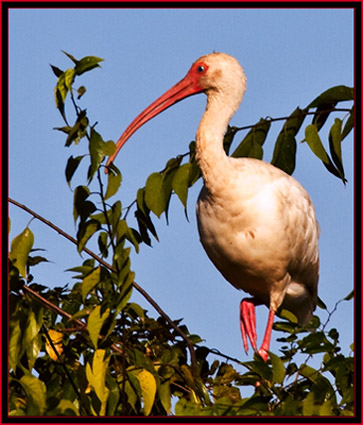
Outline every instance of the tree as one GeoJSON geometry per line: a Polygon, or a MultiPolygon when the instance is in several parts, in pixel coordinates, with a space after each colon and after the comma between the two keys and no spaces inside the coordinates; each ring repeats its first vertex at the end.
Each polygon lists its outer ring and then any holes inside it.
{"type": "MultiPolygon", "coordinates": [[[[77,77],[98,67],[102,59],[91,56],[78,60],[66,52],[74,67],[64,70],[51,66],[57,79],[54,101],[66,125],[56,128],[65,134],[67,147],[76,142],[81,149],[88,142],[88,151],[76,157],[70,156],[65,169],[66,181],[72,189],[72,179],[81,163],[87,162],[88,169],[84,184],[74,188],[73,217],[78,229],[75,239],[25,206],[10,200],[75,244],[88,258],[72,269],[76,282],[71,288],[67,286],[50,289],[45,284],[35,283],[35,266],[47,259],[33,248],[34,238],[30,224],[12,242],[9,256],[10,312],[9,368],[10,415],[79,415],[83,416],[152,415],[266,415],[270,416],[321,415],[354,415],[354,368],[353,345],[348,356],[342,355],[338,329],[328,328],[330,318],[340,302],[352,300],[353,293],[338,301],[323,324],[316,315],[308,326],[299,326],[295,317],[287,311],[280,312],[281,320],[274,324],[274,329],[282,333],[280,355],[270,352],[270,359],[266,364],[257,353],[251,361],[243,362],[205,346],[199,336],[191,334],[185,324],[170,318],[135,280],[135,273],[131,270],[130,249],[138,251],[158,237],[154,219],[168,213],[171,196],[174,192],[186,209],[189,189],[201,176],[195,157],[195,142],[190,142],[188,153],[170,159],[161,172],[151,173],[143,188],[139,189],[132,204],[123,209],[120,201],[109,202],[121,186],[121,171],[111,164],[107,177],[103,172],[105,158],[115,151],[114,141],[105,141],[90,122],[86,110],[79,107],[77,102],[86,92],[85,86],[73,87],[77,77]],[[129,301],[133,290],[138,290],[159,313],[157,318],[149,317],[145,307],[129,301]],[[73,125],[64,110],[67,100],[73,107],[75,116],[73,125]],[[133,211],[139,228],[131,228],[126,219],[133,211]],[[97,240],[99,256],[87,247],[91,240],[97,240]],[[309,361],[320,354],[320,368],[310,367],[309,361]],[[251,396],[243,397],[241,390],[246,386],[255,390],[251,396]],[[304,354],[305,360],[298,365],[296,354],[304,354]]],[[[312,122],[305,127],[305,141],[331,174],[345,182],[340,142],[352,131],[354,124],[354,108],[336,108],[341,101],[353,102],[353,88],[338,86],[329,89],[315,99],[305,108],[297,108],[287,117],[276,119],[263,119],[248,128],[229,127],[224,140],[225,149],[228,154],[235,135],[244,130],[250,130],[231,155],[263,158],[263,146],[272,123],[282,119],[283,125],[275,143],[272,163],[290,174],[295,170],[296,136],[306,119],[312,114],[312,122]],[[346,113],[345,119],[335,118],[329,134],[329,154],[318,136],[329,115],[346,113]]],[[[328,310],[321,300],[319,307],[328,310]]]]}

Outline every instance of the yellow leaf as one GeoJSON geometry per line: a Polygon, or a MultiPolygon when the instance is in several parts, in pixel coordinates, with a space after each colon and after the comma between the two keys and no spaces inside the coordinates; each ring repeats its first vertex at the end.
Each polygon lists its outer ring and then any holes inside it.
{"type": "Polygon", "coordinates": [[[15,237],[11,243],[11,247],[9,257],[13,261],[15,261],[15,265],[18,269],[20,274],[24,277],[27,277],[26,268],[28,257],[34,242],[34,236],[31,230],[27,226],[22,233],[15,237]]]}
{"type": "Polygon", "coordinates": [[[86,298],[89,292],[100,282],[101,276],[101,269],[102,268],[98,267],[95,269],[88,275],[84,278],[81,285],[81,289],[83,301],[85,301],[86,298]]]}
{"type": "Polygon", "coordinates": [[[157,388],[155,378],[151,373],[144,369],[137,376],[141,388],[144,407],[144,415],[147,416],[150,414],[155,399],[156,389],[157,388]]]}
{"type": "Polygon", "coordinates": [[[109,390],[106,385],[106,374],[109,362],[109,358],[104,359],[106,351],[101,349],[97,349],[94,354],[92,364],[92,369],[89,363],[86,364],[86,375],[90,385],[95,392],[97,396],[101,403],[99,414],[101,416],[106,414],[107,401],[109,394],[109,390]]]}
{"type": "Polygon", "coordinates": [[[90,313],[87,323],[90,336],[92,342],[95,348],[97,349],[98,345],[99,334],[103,325],[104,321],[108,318],[110,310],[108,307],[105,312],[101,315],[101,306],[99,305],[100,306],[96,306],[94,310],[90,313]]]}
{"type": "Polygon", "coordinates": [[[63,334],[60,332],[53,330],[49,330],[48,333],[51,340],[53,344],[54,348],[52,346],[47,337],[46,341],[45,348],[49,356],[53,361],[57,361],[59,360],[58,356],[62,355],[63,350],[63,346],[62,342],[63,338],[63,334]],[[54,350],[55,347],[56,353],[54,350]]]}

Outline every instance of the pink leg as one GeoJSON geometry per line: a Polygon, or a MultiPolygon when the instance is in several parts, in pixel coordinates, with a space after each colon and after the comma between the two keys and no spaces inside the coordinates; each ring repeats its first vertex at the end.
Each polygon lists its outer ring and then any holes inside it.
{"type": "Polygon", "coordinates": [[[268,320],[264,337],[262,344],[258,352],[265,361],[267,361],[268,357],[267,349],[268,351],[270,346],[271,335],[274,318],[275,312],[272,310],[270,310],[268,320]]]}
{"type": "MultiPolygon", "coordinates": [[[[248,338],[250,341],[251,345],[255,352],[257,352],[257,344],[256,321],[255,306],[262,304],[259,300],[255,298],[246,298],[241,301],[240,306],[240,325],[242,337],[244,347],[246,354],[248,351],[248,338]]],[[[268,357],[267,351],[269,350],[272,329],[275,312],[272,310],[270,310],[268,320],[264,337],[261,347],[258,352],[265,361],[267,361],[268,357]]]]}
{"type": "Polygon", "coordinates": [[[259,305],[260,303],[257,299],[253,298],[243,299],[240,304],[240,325],[242,337],[244,347],[246,354],[248,351],[248,347],[247,336],[250,341],[252,348],[257,352],[257,348],[256,341],[257,343],[256,324],[255,305],[259,305]]]}

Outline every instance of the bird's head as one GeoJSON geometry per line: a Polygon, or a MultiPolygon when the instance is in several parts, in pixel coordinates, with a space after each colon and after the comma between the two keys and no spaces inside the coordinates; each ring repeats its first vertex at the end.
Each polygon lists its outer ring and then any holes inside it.
{"type": "Polygon", "coordinates": [[[195,89],[199,89],[209,95],[216,93],[220,96],[229,98],[234,97],[241,99],[246,88],[246,79],[244,71],[236,58],[224,53],[211,53],[200,58],[196,61],[193,64],[185,78],[186,79],[191,78],[195,83],[195,89]]]}
{"type": "Polygon", "coordinates": [[[218,98],[220,102],[228,103],[231,109],[235,111],[239,105],[246,87],[246,78],[243,69],[237,60],[233,57],[224,53],[212,53],[201,57],[195,61],[188,72],[185,77],[160,97],[135,118],[135,120],[129,125],[116,144],[116,151],[107,161],[106,168],[114,160],[121,148],[136,130],[148,121],[160,113],[174,104],[185,98],[198,93],[205,92],[209,100],[218,98]]]}

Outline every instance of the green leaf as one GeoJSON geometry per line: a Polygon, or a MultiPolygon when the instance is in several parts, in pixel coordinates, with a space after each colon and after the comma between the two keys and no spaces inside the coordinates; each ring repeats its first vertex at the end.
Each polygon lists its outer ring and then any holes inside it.
{"type": "MultiPolygon", "coordinates": [[[[228,124],[227,130],[224,135],[223,142],[223,147],[227,155],[229,155],[230,148],[235,136],[238,131],[238,127],[230,126],[228,124]]],[[[195,143],[194,141],[190,143],[190,149],[191,159],[194,159],[195,155],[195,143]]]]}
{"type": "Polygon", "coordinates": [[[44,383],[37,378],[29,374],[25,374],[25,375],[21,377],[19,381],[23,388],[27,396],[27,415],[40,416],[45,412],[46,406],[46,388],[44,383]]]}
{"type": "Polygon", "coordinates": [[[77,90],[77,99],[80,99],[86,92],[86,87],[84,86],[80,86],[77,90]]]}
{"type": "Polygon", "coordinates": [[[106,217],[107,214],[107,220],[111,220],[113,211],[111,210],[113,209],[108,209],[106,212],[106,216],[105,213],[103,211],[99,213],[93,214],[89,217],[92,219],[96,220],[101,224],[107,224],[106,217]]]}
{"type": "Polygon", "coordinates": [[[332,400],[328,399],[320,406],[318,414],[320,416],[334,416],[334,412],[333,408],[335,407],[334,404],[334,402],[332,400]]]}
{"type": "Polygon", "coordinates": [[[126,237],[126,235],[128,227],[126,220],[122,220],[119,220],[117,224],[117,243],[118,243],[126,237]]]}
{"type": "Polygon", "coordinates": [[[52,416],[80,416],[79,410],[78,409],[73,402],[69,401],[71,400],[62,399],[57,406],[52,414],[52,416]]]}
{"type": "Polygon", "coordinates": [[[334,109],[337,103],[338,102],[330,102],[328,103],[323,103],[317,107],[317,108],[313,117],[312,124],[315,124],[319,132],[327,120],[330,114],[334,109]]]}
{"type": "MultiPolygon", "coordinates": [[[[72,86],[74,79],[75,75],[75,71],[73,69],[69,69],[64,72],[64,84],[67,90],[68,91],[72,91],[72,86]]],[[[64,99],[65,101],[65,98],[64,99]]]]}
{"type": "Polygon", "coordinates": [[[263,150],[261,145],[257,143],[255,143],[253,133],[248,133],[234,152],[233,151],[232,157],[247,157],[261,159],[263,158],[263,150]]]}
{"type": "Polygon", "coordinates": [[[78,114],[76,121],[73,127],[69,127],[57,128],[56,129],[64,131],[68,134],[65,145],[68,148],[73,142],[77,145],[81,139],[87,135],[87,128],[89,123],[88,119],[86,115],[86,110],[81,110],[78,114]]]}
{"type": "Polygon", "coordinates": [[[123,310],[123,309],[127,304],[132,294],[134,277],[135,277],[135,273],[131,272],[127,274],[126,279],[120,279],[120,277],[119,276],[120,281],[122,280],[121,290],[118,299],[117,310],[116,308],[117,313],[123,310]]]}
{"type": "Polygon", "coordinates": [[[171,396],[170,385],[170,381],[168,380],[160,385],[158,388],[158,392],[161,403],[163,407],[168,415],[171,413],[171,396]]]}
{"type": "Polygon", "coordinates": [[[138,304],[132,302],[128,304],[127,308],[127,312],[130,314],[130,312],[132,312],[131,316],[134,317],[134,312],[136,315],[136,317],[144,320],[145,318],[145,312],[143,308],[138,304]]]}
{"type": "Polygon", "coordinates": [[[78,76],[93,69],[97,67],[100,67],[99,63],[103,61],[103,59],[93,56],[87,56],[76,62],[75,71],[78,76]]]}
{"type": "Polygon", "coordinates": [[[269,351],[269,356],[272,364],[273,374],[273,382],[278,384],[282,384],[283,381],[285,376],[285,369],[283,361],[276,355],[273,353],[269,351]]]}
{"type": "Polygon", "coordinates": [[[100,232],[98,239],[98,245],[102,256],[106,258],[108,255],[108,250],[107,246],[108,238],[108,233],[104,232],[100,232]]]}
{"type": "Polygon", "coordinates": [[[137,209],[135,213],[135,217],[137,221],[139,232],[143,242],[144,242],[151,247],[151,240],[147,232],[150,231],[157,241],[158,237],[155,228],[151,220],[150,215],[150,210],[146,204],[145,199],[145,188],[140,188],[137,193],[137,209]]]}
{"type": "Polygon", "coordinates": [[[115,416],[115,414],[120,398],[120,387],[116,380],[114,379],[107,373],[106,380],[107,386],[109,390],[109,395],[107,403],[107,416],[115,416]]]}
{"type": "Polygon", "coordinates": [[[291,333],[296,329],[298,325],[294,323],[290,322],[274,322],[273,327],[274,330],[279,331],[291,333]]]}
{"type": "Polygon", "coordinates": [[[93,177],[100,165],[105,156],[105,152],[104,151],[105,147],[105,143],[100,135],[97,131],[92,128],[91,130],[91,134],[89,146],[89,149],[91,157],[91,164],[89,168],[88,175],[88,181],[90,182],[93,178],[93,177]]]}
{"type": "Polygon", "coordinates": [[[269,130],[271,125],[271,122],[262,118],[261,118],[259,122],[254,126],[251,129],[233,153],[231,157],[250,157],[260,159],[262,159],[263,155],[263,151],[262,147],[266,139],[269,130]]]}
{"type": "Polygon", "coordinates": [[[21,349],[22,343],[21,339],[22,337],[22,332],[20,326],[20,322],[18,318],[16,319],[12,319],[9,324],[10,329],[9,344],[9,364],[10,368],[16,371],[20,358],[24,351],[21,349]]]}
{"type": "Polygon", "coordinates": [[[319,377],[319,372],[315,369],[305,364],[302,364],[299,370],[299,373],[314,383],[317,383],[317,381],[319,377]]]}
{"type": "Polygon", "coordinates": [[[347,136],[354,127],[354,105],[351,110],[348,118],[345,125],[341,136],[342,140],[347,136]]]}
{"type": "Polygon", "coordinates": [[[79,186],[74,189],[73,203],[73,213],[74,221],[76,222],[78,217],[81,215],[84,206],[85,200],[86,200],[90,193],[89,188],[86,186],[79,186]]]}
{"type": "Polygon", "coordinates": [[[306,113],[308,112],[308,109],[302,109],[298,107],[291,113],[291,114],[286,121],[283,127],[284,130],[290,132],[295,136],[296,136],[300,129],[306,117],[306,113]]]}
{"type": "Polygon", "coordinates": [[[63,50],[62,51],[63,53],[76,64],[78,63],[78,60],[72,55],[68,53],[63,50]]]}
{"type": "Polygon", "coordinates": [[[74,158],[73,156],[70,157],[67,162],[65,173],[67,182],[70,187],[71,180],[82,159],[83,159],[85,155],[81,155],[74,158]]]}
{"type": "Polygon", "coordinates": [[[59,110],[65,121],[66,119],[64,109],[64,102],[61,90],[60,89],[57,85],[54,90],[55,101],[57,109],[59,110]]]}
{"type": "Polygon", "coordinates": [[[90,314],[88,318],[87,325],[90,337],[93,344],[96,350],[98,346],[99,335],[104,322],[108,318],[110,313],[110,309],[108,307],[102,315],[101,312],[101,306],[99,305],[94,308],[94,309],[90,314]]]}
{"type": "Polygon", "coordinates": [[[32,232],[28,226],[21,233],[12,240],[11,245],[9,256],[10,260],[14,261],[16,267],[21,275],[25,278],[27,277],[26,267],[28,259],[28,257],[34,242],[34,236],[32,232]]]}
{"type": "Polygon", "coordinates": [[[315,403],[315,399],[314,392],[310,391],[307,396],[303,402],[303,415],[306,416],[312,416],[317,414],[315,403]]]}
{"type": "Polygon", "coordinates": [[[301,346],[301,350],[305,353],[312,354],[323,352],[331,352],[335,350],[334,345],[330,343],[322,332],[314,332],[305,337],[297,343],[301,346]]]}
{"type": "Polygon", "coordinates": [[[296,136],[299,131],[304,120],[305,119],[307,110],[303,110],[297,107],[288,118],[285,123],[279,135],[275,144],[273,156],[271,163],[289,174],[292,174],[295,168],[296,148],[296,136]]]}
{"type": "Polygon", "coordinates": [[[148,214],[149,210],[146,205],[144,200],[145,190],[144,188],[139,188],[137,192],[136,200],[138,209],[146,216],[148,214]]]}
{"type": "Polygon", "coordinates": [[[272,161],[271,160],[271,164],[279,168],[284,171],[288,174],[292,174],[295,168],[296,146],[296,141],[295,137],[292,132],[286,131],[283,129],[280,133],[275,144],[272,161]]]}
{"type": "Polygon", "coordinates": [[[317,302],[317,306],[322,309],[325,310],[327,310],[327,306],[326,305],[320,297],[318,297],[317,302]]]}
{"type": "Polygon", "coordinates": [[[340,85],[341,86],[336,86],[329,89],[325,91],[311,102],[307,107],[308,109],[318,107],[321,105],[332,103],[337,103],[343,101],[349,101],[354,100],[354,89],[346,86],[340,85]]]}
{"type": "MultiPolygon", "coordinates": [[[[115,153],[116,149],[116,145],[114,141],[110,140],[108,141],[106,141],[104,145],[104,154],[107,156],[111,156],[115,153]]],[[[119,171],[118,169],[113,163],[108,166],[109,168],[110,169],[115,171],[115,172],[119,171]]]]}
{"type": "Polygon", "coordinates": [[[29,267],[32,267],[42,262],[50,262],[45,257],[39,256],[29,256],[28,259],[28,263],[29,267]]]}
{"type": "Polygon", "coordinates": [[[290,322],[297,324],[298,323],[298,319],[297,318],[293,313],[288,310],[284,309],[281,309],[281,311],[279,311],[279,316],[289,321],[290,322]]]}
{"type": "Polygon", "coordinates": [[[172,188],[179,198],[184,207],[186,209],[188,192],[189,183],[189,179],[190,163],[187,163],[180,166],[175,173],[172,182],[172,188]]]}
{"type": "Polygon", "coordinates": [[[145,195],[144,199],[147,206],[155,215],[160,218],[160,216],[165,210],[167,206],[170,195],[165,189],[164,180],[161,174],[156,172],[151,174],[148,178],[146,182],[145,189],[145,195]]]}
{"type": "Polygon", "coordinates": [[[321,160],[326,168],[335,176],[343,179],[343,183],[345,181],[344,177],[340,173],[333,164],[325,150],[320,138],[318,131],[315,125],[311,124],[305,128],[305,139],[313,153],[321,160]]]}
{"type": "Polygon", "coordinates": [[[65,71],[63,71],[57,67],[52,65],[50,65],[56,77],[60,77],[63,73],[65,71]]]}
{"type": "Polygon", "coordinates": [[[139,374],[138,372],[137,378],[140,384],[142,394],[143,402],[143,406],[144,416],[148,416],[150,413],[154,403],[157,385],[154,376],[147,370],[143,369],[139,374]]]}
{"type": "Polygon", "coordinates": [[[138,254],[139,250],[139,242],[141,242],[141,238],[139,234],[135,229],[131,228],[128,227],[126,231],[126,236],[127,240],[131,242],[135,248],[135,249],[138,254]]]}
{"type": "Polygon", "coordinates": [[[32,368],[37,358],[41,348],[41,344],[39,332],[43,323],[43,308],[36,305],[31,305],[34,307],[28,312],[25,330],[23,338],[23,346],[27,354],[28,359],[28,363],[29,369],[33,369],[32,368]]]}
{"type": "Polygon", "coordinates": [[[354,296],[355,290],[353,289],[345,298],[344,296],[344,300],[348,301],[354,298],[354,296]]]}
{"type": "Polygon", "coordinates": [[[134,409],[135,413],[139,413],[135,406],[139,398],[141,398],[141,390],[139,382],[133,372],[128,372],[127,375],[127,380],[125,384],[125,394],[126,392],[128,402],[131,406],[134,409]]]}
{"type": "Polygon", "coordinates": [[[55,98],[56,106],[59,110],[65,119],[64,110],[64,104],[68,93],[72,88],[73,80],[74,82],[75,73],[74,69],[68,69],[59,76],[58,79],[57,84],[55,88],[55,98]]]}
{"type": "Polygon", "coordinates": [[[121,177],[121,172],[119,170],[115,171],[111,168],[108,174],[108,183],[106,192],[104,198],[105,200],[111,197],[116,194],[121,184],[122,176],[121,177]]]}
{"type": "Polygon", "coordinates": [[[270,381],[272,380],[272,373],[271,369],[270,369],[262,358],[256,354],[254,354],[254,361],[244,362],[244,366],[248,368],[250,371],[254,372],[260,376],[262,379],[262,377],[267,380],[270,381]]]}
{"type": "Polygon", "coordinates": [[[122,206],[120,201],[116,201],[111,207],[112,213],[110,216],[109,220],[111,225],[113,235],[115,233],[118,227],[119,222],[121,217],[121,212],[122,206]]]}
{"type": "Polygon", "coordinates": [[[342,121],[338,118],[336,118],[330,130],[329,135],[329,144],[331,156],[333,161],[340,172],[344,180],[344,171],[342,161],[341,143],[342,139],[341,135],[342,129],[342,121]]]}
{"type": "Polygon", "coordinates": [[[190,188],[192,186],[198,181],[202,174],[201,175],[201,170],[195,158],[193,161],[190,161],[189,180],[189,184],[190,188]]]}
{"type": "Polygon", "coordinates": [[[81,290],[83,302],[85,302],[85,300],[89,292],[100,282],[101,274],[101,269],[102,268],[98,267],[95,269],[88,275],[83,279],[81,286],[81,290]]]}

